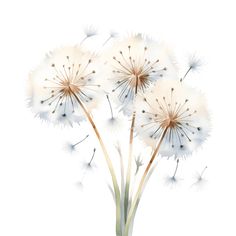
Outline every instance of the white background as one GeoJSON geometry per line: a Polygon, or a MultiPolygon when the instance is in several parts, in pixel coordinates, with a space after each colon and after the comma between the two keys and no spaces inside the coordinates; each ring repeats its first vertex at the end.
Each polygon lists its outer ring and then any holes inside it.
{"type": "MultiPolygon", "coordinates": [[[[165,185],[164,177],[173,170],[175,162],[162,160],[159,171],[155,172],[147,188],[135,221],[134,236],[152,236],[156,235],[167,236],[197,236],[220,235],[235,236],[236,193],[235,120],[236,41],[235,26],[236,19],[234,1],[227,0],[221,1],[200,0],[196,1],[144,0],[140,1],[108,0],[93,1],[89,0],[45,1],[9,0],[0,2],[0,113],[0,236],[71,236],[114,235],[114,206],[110,195],[106,187],[103,169],[97,170],[90,175],[83,191],[79,190],[77,183],[80,177],[80,157],[90,153],[93,147],[83,150],[77,155],[71,156],[63,151],[63,143],[69,139],[76,140],[83,136],[84,132],[79,127],[73,130],[65,130],[47,125],[34,118],[26,106],[25,88],[28,74],[42,59],[47,51],[61,45],[78,43],[83,38],[83,27],[90,24],[105,32],[111,29],[122,32],[143,32],[151,35],[157,39],[165,40],[181,58],[195,51],[204,61],[204,66],[199,74],[189,76],[189,82],[199,87],[206,94],[212,117],[212,131],[211,136],[202,149],[195,155],[181,164],[179,175],[182,180],[178,186],[171,188],[165,185]],[[194,181],[194,171],[200,172],[207,164],[208,168],[205,177],[207,182],[203,188],[194,189],[189,187],[194,181]]],[[[184,67],[187,61],[183,60],[178,63],[184,67]]],[[[103,160],[98,156],[98,162],[103,160]]]]}

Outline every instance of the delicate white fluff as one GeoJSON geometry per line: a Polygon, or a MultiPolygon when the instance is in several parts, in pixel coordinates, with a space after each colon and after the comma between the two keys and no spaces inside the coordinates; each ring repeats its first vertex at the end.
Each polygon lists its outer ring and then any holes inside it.
{"type": "Polygon", "coordinates": [[[136,95],[145,94],[147,88],[149,88],[155,84],[157,80],[163,77],[168,77],[177,79],[177,72],[171,54],[168,49],[163,43],[158,43],[139,34],[121,40],[117,40],[109,50],[104,53],[103,59],[105,63],[104,76],[108,81],[105,85],[105,90],[109,93],[113,93],[113,97],[116,103],[121,106],[122,110],[130,114],[130,104],[132,109],[134,99],[136,95]]]}
{"type": "Polygon", "coordinates": [[[136,113],[136,130],[140,138],[149,145],[155,148],[159,140],[165,129],[167,129],[166,135],[164,137],[159,153],[164,156],[172,156],[179,157],[189,155],[198,147],[202,144],[209,134],[210,127],[209,116],[206,108],[204,96],[193,88],[189,88],[184,84],[176,80],[160,79],[157,83],[154,89],[149,92],[146,96],[137,98],[136,113]]]}
{"type": "Polygon", "coordinates": [[[97,105],[99,96],[101,96],[100,86],[96,81],[96,76],[98,72],[97,64],[93,62],[96,60],[94,55],[89,52],[85,51],[80,47],[76,46],[59,48],[50,53],[36,69],[30,73],[29,80],[29,104],[34,112],[42,119],[56,123],[60,123],[72,125],[75,122],[80,122],[85,116],[84,112],[76,99],[74,93],[78,98],[86,107],[89,112],[97,105]]]}

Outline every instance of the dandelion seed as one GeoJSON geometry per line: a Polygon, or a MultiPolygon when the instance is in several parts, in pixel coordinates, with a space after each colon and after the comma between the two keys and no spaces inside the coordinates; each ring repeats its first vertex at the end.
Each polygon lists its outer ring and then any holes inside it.
{"type": "Polygon", "coordinates": [[[158,80],[168,73],[175,74],[176,72],[172,62],[166,49],[163,45],[156,43],[139,35],[137,35],[128,38],[122,41],[115,43],[114,45],[104,57],[104,58],[107,63],[104,73],[107,73],[108,81],[110,82],[111,92],[114,93],[118,103],[125,109],[129,103],[132,103],[137,94],[144,94],[147,88],[148,88],[158,80]]]}
{"type": "Polygon", "coordinates": [[[66,150],[70,152],[71,153],[73,153],[76,149],[77,146],[84,141],[90,136],[88,135],[86,135],[83,139],[73,144],[71,143],[67,143],[66,146],[66,150]]]}
{"type": "Polygon", "coordinates": [[[84,162],[82,165],[82,169],[83,171],[81,179],[77,184],[81,186],[82,188],[83,186],[84,180],[89,170],[90,172],[94,167],[93,163],[95,154],[96,152],[96,148],[94,148],[93,151],[92,156],[88,162],[84,162]]]}
{"type": "Polygon", "coordinates": [[[111,116],[110,120],[112,120],[113,122],[114,118],[113,111],[109,97],[109,95],[106,95],[106,97],[108,101],[109,106],[111,114],[111,116]]]}
{"type": "Polygon", "coordinates": [[[118,35],[118,33],[114,31],[110,31],[109,37],[107,38],[103,44],[104,47],[111,39],[112,39],[117,37],[118,35]]]}
{"type": "Polygon", "coordinates": [[[53,51],[49,57],[34,71],[30,75],[30,104],[33,111],[41,117],[56,123],[72,124],[74,122],[79,122],[84,119],[84,114],[74,95],[75,93],[82,103],[86,104],[87,109],[90,110],[97,105],[99,95],[98,91],[101,85],[96,82],[97,65],[94,64],[95,57],[90,53],[85,51],[79,47],[64,47],[53,51]],[[47,114],[47,116],[41,115],[42,114],[47,114]]]}
{"type": "Polygon", "coordinates": [[[136,130],[140,138],[144,140],[148,144],[155,148],[157,142],[165,130],[165,135],[164,135],[160,150],[160,154],[169,157],[174,155],[179,157],[189,155],[198,147],[202,144],[209,134],[209,117],[205,105],[204,96],[193,89],[187,87],[177,81],[163,79],[158,81],[156,88],[145,98],[139,98],[140,100],[137,107],[137,121],[136,130]],[[142,104],[142,108],[140,108],[140,104],[142,104]]]}
{"type": "Polygon", "coordinates": [[[179,159],[177,159],[176,162],[176,166],[174,172],[175,173],[171,176],[168,176],[166,179],[166,184],[169,185],[173,186],[174,185],[178,183],[178,178],[176,176],[179,165],[179,159]]]}
{"type": "Polygon", "coordinates": [[[181,82],[186,78],[190,71],[197,71],[202,65],[202,63],[200,59],[195,56],[197,55],[193,55],[189,58],[188,67],[188,68],[184,75],[180,80],[181,82]]]}
{"type": "Polygon", "coordinates": [[[84,168],[87,169],[92,169],[93,166],[92,163],[93,162],[96,151],[96,147],[95,149],[94,147],[93,152],[91,159],[90,158],[89,162],[85,162],[84,164],[84,168]]]}
{"type": "Polygon", "coordinates": [[[119,132],[123,122],[122,121],[121,114],[116,114],[119,112],[114,111],[112,104],[112,102],[109,95],[107,93],[106,97],[110,112],[110,116],[106,121],[106,125],[110,126],[109,127],[109,130],[111,130],[115,132],[119,132]]]}
{"type": "Polygon", "coordinates": [[[79,180],[76,184],[77,187],[81,190],[83,190],[84,186],[84,184],[80,181],[79,180]]]}
{"type": "Polygon", "coordinates": [[[142,158],[141,160],[141,155],[139,155],[135,160],[136,168],[135,175],[137,175],[137,173],[138,173],[141,166],[143,166],[143,163],[144,165],[142,158]]]}
{"type": "Polygon", "coordinates": [[[197,173],[196,178],[197,180],[190,186],[193,187],[198,187],[196,186],[200,187],[201,186],[202,187],[206,182],[206,181],[203,177],[204,174],[207,168],[207,166],[205,167],[204,168],[201,172],[202,173],[197,173]]]}
{"type": "Polygon", "coordinates": [[[89,38],[94,36],[98,34],[96,33],[98,33],[96,28],[92,26],[87,26],[84,30],[85,37],[83,39],[80,44],[81,45],[89,38]]]}

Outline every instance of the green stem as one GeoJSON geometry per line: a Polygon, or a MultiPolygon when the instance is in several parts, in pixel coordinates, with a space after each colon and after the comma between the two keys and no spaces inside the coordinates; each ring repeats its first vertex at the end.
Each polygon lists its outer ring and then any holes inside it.
{"type": "Polygon", "coordinates": [[[120,186],[121,194],[121,207],[120,205],[121,209],[121,226],[122,234],[124,229],[125,224],[124,215],[124,190],[125,186],[124,181],[124,165],[123,158],[120,146],[118,143],[117,148],[116,146],[119,155],[120,163],[120,167],[121,183],[121,188],[120,186]]]}
{"type": "Polygon", "coordinates": [[[125,221],[126,223],[129,207],[129,202],[130,184],[131,175],[132,163],[133,145],[133,136],[134,132],[135,118],[135,112],[133,112],[132,120],[131,125],[130,131],[129,148],[129,153],[128,162],[127,171],[126,180],[125,189],[124,206],[124,215],[125,221]]]}
{"type": "Polygon", "coordinates": [[[96,135],[101,147],[104,154],[105,159],[112,178],[112,181],[115,194],[116,208],[116,235],[118,236],[122,236],[121,227],[121,219],[120,200],[120,192],[118,183],[116,177],[114,169],[110,158],[108,154],[107,150],[99,132],[90,114],[82,102],[76,94],[71,90],[70,90],[73,95],[81,107],[90,123],[96,135]]]}
{"type": "Polygon", "coordinates": [[[164,138],[169,127],[166,127],[161,136],[157,146],[156,147],[148,164],[146,168],[139,184],[138,189],[136,193],[135,197],[133,201],[130,209],[129,212],[126,223],[124,234],[123,236],[129,236],[129,232],[130,226],[132,222],[134,219],[135,213],[140,200],[141,195],[145,182],[146,178],[154,160],[160,148],[162,142],[164,138]]]}

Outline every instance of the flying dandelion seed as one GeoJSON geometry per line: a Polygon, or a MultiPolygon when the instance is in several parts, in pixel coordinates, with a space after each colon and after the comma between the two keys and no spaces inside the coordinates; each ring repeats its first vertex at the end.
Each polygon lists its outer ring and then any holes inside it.
{"type": "Polygon", "coordinates": [[[93,152],[91,159],[87,162],[83,163],[83,166],[85,170],[89,170],[93,168],[92,162],[93,162],[95,155],[96,151],[96,147],[95,149],[94,147],[93,152]]]}
{"type": "Polygon", "coordinates": [[[88,162],[84,162],[82,165],[82,169],[83,173],[82,176],[80,180],[77,184],[78,187],[83,188],[84,184],[84,180],[89,170],[90,172],[94,167],[93,163],[96,151],[96,148],[94,148],[93,151],[92,156],[88,162]]]}
{"type": "Polygon", "coordinates": [[[84,114],[74,95],[76,95],[81,102],[84,103],[89,111],[97,105],[98,97],[102,96],[98,92],[100,84],[96,83],[97,66],[94,62],[95,56],[90,53],[85,51],[80,47],[65,47],[54,50],[49,57],[48,56],[39,67],[30,74],[30,104],[34,112],[40,117],[52,122],[68,124],[72,125],[73,122],[79,122],[84,119],[84,114]]]}
{"type": "Polygon", "coordinates": [[[113,109],[110,99],[109,95],[106,95],[107,101],[109,106],[110,114],[110,118],[108,120],[107,124],[108,124],[110,128],[115,129],[120,127],[117,126],[121,125],[121,121],[119,117],[116,115],[114,115],[113,109]]]}
{"type": "Polygon", "coordinates": [[[190,72],[193,72],[198,70],[202,65],[202,61],[198,58],[197,59],[196,55],[193,55],[189,57],[188,66],[188,68],[184,75],[180,80],[182,82],[187,76],[190,72]]]}
{"type": "Polygon", "coordinates": [[[114,117],[113,111],[109,97],[109,95],[106,95],[106,96],[109,106],[111,114],[111,116],[110,120],[113,122],[115,118],[114,117]]]}
{"type": "Polygon", "coordinates": [[[98,32],[96,28],[90,25],[90,26],[85,27],[84,32],[85,36],[82,40],[80,44],[81,45],[89,38],[94,36],[98,34],[98,32]]]}
{"type": "Polygon", "coordinates": [[[139,156],[135,159],[136,168],[135,175],[137,175],[139,171],[140,167],[144,165],[143,160],[142,161],[141,155],[137,155],[139,156]]]}
{"type": "Polygon", "coordinates": [[[178,81],[170,80],[163,80],[158,81],[156,88],[145,98],[140,98],[142,101],[142,108],[140,108],[140,100],[137,109],[137,123],[136,130],[141,139],[154,148],[156,146],[157,142],[165,130],[165,132],[159,153],[166,157],[176,156],[181,157],[192,153],[197,147],[201,145],[208,135],[210,126],[208,113],[205,107],[205,102],[202,94],[191,88],[185,86],[178,81]]]}
{"type": "Polygon", "coordinates": [[[68,152],[72,153],[76,151],[77,146],[84,141],[90,136],[88,135],[86,135],[83,139],[73,144],[71,143],[67,143],[65,148],[68,152]]]}
{"type": "Polygon", "coordinates": [[[172,186],[177,184],[179,180],[177,177],[176,177],[179,166],[179,159],[177,159],[176,162],[176,166],[174,172],[175,173],[171,176],[169,176],[165,179],[167,180],[165,181],[167,185],[171,185],[172,186]]]}
{"type": "Polygon", "coordinates": [[[159,79],[168,74],[175,74],[176,72],[175,68],[172,62],[168,52],[165,46],[157,43],[141,36],[142,35],[135,35],[124,40],[116,42],[104,58],[106,62],[106,71],[108,79],[111,84],[108,86],[112,87],[111,91],[114,93],[118,103],[123,107],[127,106],[131,102],[132,102],[137,94],[144,94],[147,88],[149,88],[151,84],[153,84],[159,79]]]}
{"type": "Polygon", "coordinates": [[[109,36],[105,41],[103,44],[104,47],[110,40],[118,37],[118,33],[114,31],[111,30],[109,36]]]}
{"type": "Polygon", "coordinates": [[[202,186],[206,183],[206,179],[202,176],[204,175],[206,170],[207,170],[207,166],[200,172],[202,173],[197,173],[196,178],[197,180],[190,186],[193,187],[204,187],[202,186]]]}

